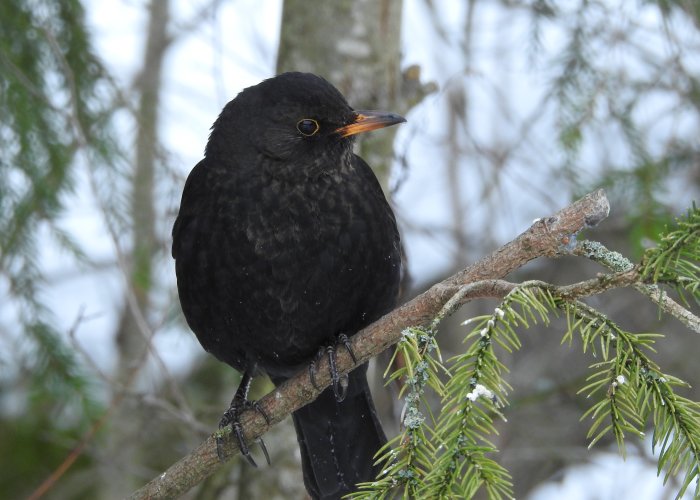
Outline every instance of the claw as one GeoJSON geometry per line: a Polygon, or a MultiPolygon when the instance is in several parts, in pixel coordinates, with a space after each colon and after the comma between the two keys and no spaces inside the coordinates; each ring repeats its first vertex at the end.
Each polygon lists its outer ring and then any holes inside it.
{"type": "Polygon", "coordinates": [[[271,462],[269,454],[265,444],[262,438],[257,438],[256,441],[259,445],[264,454],[268,466],[271,465],[271,462]]]}
{"type": "Polygon", "coordinates": [[[328,346],[327,351],[331,376],[333,391],[337,402],[342,402],[345,398],[347,390],[347,382],[348,378],[346,374],[341,376],[338,372],[336,361],[336,346],[328,346]]]}
{"type": "MultiPolygon", "coordinates": [[[[250,451],[244,438],[242,425],[240,423],[240,413],[246,403],[234,398],[230,408],[225,412],[220,421],[219,428],[223,429],[230,425],[232,434],[234,435],[238,443],[241,454],[243,455],[252,466],[257,467],[256,463],[252,457],[250,451]]],[[[220,461],[224,462],[226,457],[223,449],[224,441],[222,435],[218,435],[216,439],[217,449],[217,455],[220,461]]]]}
{"type": "MultiPolygon", "coordinates": [[[[232,432],[236,439],[241,453],[254,468],[258,466],[250,454],[250,450],[244,438],[243,428],[240,422],[240,414],[247,409],[253,408],[264,417],[267,423],[270,424],[270,418],[260,405],[255,401],[250,401],[246,399],[252,378],[248,373],[244,373],[241,383],[229,407],[224,413],[219,423],[219,428],[222,429],[230,425],[232,432]]],[[[221,434],[216,436],[217,456],[222,463],[226,458],[223,448],[224,440],[221,434]]],[[[268,465],[271,465],[269,454],[262,438],[255,439],[259,444],[265,456],[268,465]]]]}
{"type": "Polygon", "coordinates": [[[316,381],[316,361],[314,360],[313,359],[308,368],[309,372],[310,381],[311,383],[315,389],[321,391],[322,389],[323,388],[319,387],[316,381]]]}
{"type": "Polygon", "coordinates": [[[342,402],[346,398],[348,383],[348,374],[339,374],[337,367],[337,346],[342,344],[348,352],[354,363],[358,363],[353,351],[349,338],[344,333],[337,336],[337,342],[321,348],[315,357],[311,362],[308,369],[311,384],[318,390],[323,390],[318,385],[316,381],[316,363],[327,353],[331,378],[331,383],[335,397],[338,402],[342,402]]]}
{"type": "Polygon", "coordinates": [[[346,334],[342,333],[338,335],[338,340],[345,348],[353,361],[354,364],[357,364],[357,359],[352,348],[352,346],[348,336],[346,334]]]}
{"type": "Polygon", "coordinates": [[[262,415],[268,425],[270,425],[271,421],[268,415],[260,405],[257,401],[249,401],[250,407],[254,408],[260,415],[262,415]]]}

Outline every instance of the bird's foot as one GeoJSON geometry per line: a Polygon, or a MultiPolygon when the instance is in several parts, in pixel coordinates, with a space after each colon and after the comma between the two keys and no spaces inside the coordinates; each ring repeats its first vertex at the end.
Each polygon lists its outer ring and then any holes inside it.
{"type": "Polygon", "coordinates": [[[315,375],[316,373],[316,363],[323,358],[324,354],[328,356],[332,386],[336,401],[341,402],[345,399],[348,383],[348,375],[339,373],[337,367],[336,358],[338,346],[342,345],[348,352],[354,363],[358,363],[356,357],[351,347],[351,343],[346,334],[339,334],[336,342],[322,347],[319,350],[315,358],[311,363],[309,367],[309,374],[312,385],[317,389],[322,389],[317,386],[315,375]]]}
{"type": "MultiPolygon", "coordinates": [[[[234,436],[238,443],[241,453],[253,467],[257,467],[257,464],[250,454],[250,450],[244,438],[243,428],[240,422],[240,416],[245,410],[254,409],[265,418],[266,422],[270,425],[270,420],[268,415],[257,402],[235,397],[228,409],[224,413],[219,423],[219,429],[223,429],[230,425],[234,436]]],[[[223,462],[225,458],[223,447],[223,437],[217,434],[216,441],[218,458],[223,462]]],[[[259,444],[264,454],[267,464],[271,464],[270,458],[264,442],[261,437],[256,440],[259,444]]]]}

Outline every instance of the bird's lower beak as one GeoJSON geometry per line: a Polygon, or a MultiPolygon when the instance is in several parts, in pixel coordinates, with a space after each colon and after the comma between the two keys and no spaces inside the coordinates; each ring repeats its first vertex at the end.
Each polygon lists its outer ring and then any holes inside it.
{"type": "Polygon", "coordinates": [[[399,123],[406,122],[406,119],[398,114],[365,110],[355,111],[355,117],[354,121],[335,130],[341,137],[346,137],[386,127],[399,123]]]}

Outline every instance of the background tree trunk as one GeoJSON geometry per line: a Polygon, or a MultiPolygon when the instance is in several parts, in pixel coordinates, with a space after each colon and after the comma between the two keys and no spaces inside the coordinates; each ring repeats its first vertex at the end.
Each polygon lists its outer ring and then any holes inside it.
{"type": "MultiPolygon", "coordinates": [[[[303,0],[286,0],[284,3],[277,66],[278,73],[289,71],[299,71],[316,73],[333,83],[345,96],[355,109],[377,109],[402,113],[409,108],[401,99],[401,86],[400,49],[402,0],[346,0],[334,2],[319,2],[312,4],[303,0]]],[[[363,137],[357,151],[376,172],[382,184],[386,185],[392,158],[392,146],[397,128],[389,128],[384,131],[363,137]]]]}
{"type": "MultiPolygon", "coordinates": [[[[154,259],[158,246],[155,230],[155,220],[154,183],[158,148],[160,144],[158,114],[162,84],[163,63],[168,45],[167,31],[170,5],[168,0],[153,0],[148,7],[148,29],[142,67],[134,86],[138,96],[138,105],[136,112],[135,150],[131,188],[130,210],[131,218],[131,252],[126,263],[128,281],[116,337],[117,351],[117,367],[114,390],[118,393],[130,389],[138,379],[139,372],[148,360],[148,351],[152,333],[148,320],[151,304],[149,295],[152,288],[154,259]]],[[[134,468],[143,461],[136,458],[143,453],[141,434],[145,429],[144,423],[151,420],[146,414],[149,410],[133,398],[125,398],[116,408],[107,442],[106,455],[103,459],[104,491],[104,498],[118,498],[138,483],[127,485],[117,478],[134,478],[134,468]]]]}

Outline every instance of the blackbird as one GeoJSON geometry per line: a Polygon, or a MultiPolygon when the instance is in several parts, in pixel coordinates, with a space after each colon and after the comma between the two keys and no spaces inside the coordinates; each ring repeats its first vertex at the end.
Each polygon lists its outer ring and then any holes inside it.
{"type": "MultiPolygon", "coordinates": [[[[238,421],[241,411],[256,405],[246,399],[252,376],[265,373],[278,385],[324,353],[334,362],[336,346],[349,345],[346,339],[393,308],[396,302],[401,272],[400,241],[394,215],[369,165],[352,151],[355,135],[406,121],[397,114],[353,110],[339,91],[324,79],[313,74],[293,72],[276,76],[244,90],[224,107],[211,130],[204,157],[188,175],[173,232],[172,254],[175,260],[179,297],[186,320],[206,351],[243,373],[241,384],[220,425],[232,424],[244,455],[250,456],[238,421]]],[[[373,480],[378,472],[372,457],[386,441],[369,392],[365,363],[343,378],[331,367],[333,383],[313,402],[292,414],[301,452],[305,486],[313,498],[337,498],[355,490],[355,483],[373,480]]]]}

